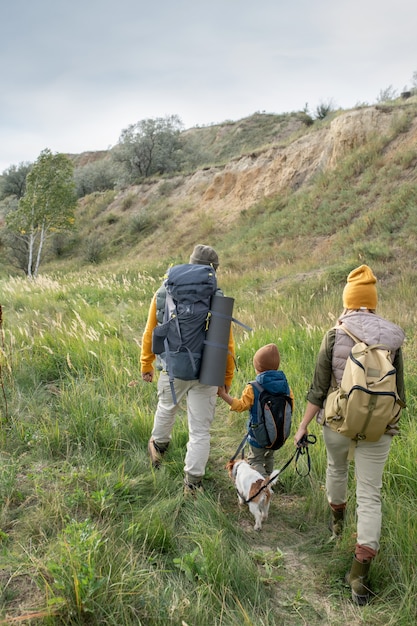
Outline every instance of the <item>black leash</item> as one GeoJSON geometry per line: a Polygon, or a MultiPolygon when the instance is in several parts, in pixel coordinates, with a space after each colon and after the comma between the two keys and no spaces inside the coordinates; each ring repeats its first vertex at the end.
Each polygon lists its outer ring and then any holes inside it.
{"type": "MultiPolygon", "coordinates": [[[[261,486],[259,490],[250,498],[245,500],[238,491],[238,494],[246,504],[255,498],[289,466],[295,458],[295,468],[299,476],[305,477],[309,475],[311,470],[311,461],[309,449],[309,445],[315,444],[318,438],[313,434],[308,435],[304,435],[297,443],[296,449],[294,453],[278,471],[273,478],[268,480],[265,484],[261,486]],[[298,466],[298,461],[301,455],[307,455],[307,473],[300,473],[298,466]]],[[[234,455],[230,460],[233,462],[242,450],[242,460],[243,458],[243,450],[248,436],[247,433],[239,445],[234,455]]]]}
{"type": "Polygon", "coordinates": [[[309,475],[311,470],[311,461],[309,449],[309,445],[315,444],[318,438],[313,434],[309,434],[303,436],[297,443],[297,447],[295,457],[296,457],[295,462],[296,471],[300,476],[305,477],[309,475]],[[307,472],[303,474],[298,469],[297,463],[300,456],[305,455],[307,456],[307,472]]]}
{"type": "Polygon", "coordinates": [[[240,452],[242,452],[242,460],[244,457],[244,447],[246,443],[248,436],[248,434],[246,434],[241,442],[238,447],[234,455],[231,457],[230,461],[234,461],[240,452]]]}

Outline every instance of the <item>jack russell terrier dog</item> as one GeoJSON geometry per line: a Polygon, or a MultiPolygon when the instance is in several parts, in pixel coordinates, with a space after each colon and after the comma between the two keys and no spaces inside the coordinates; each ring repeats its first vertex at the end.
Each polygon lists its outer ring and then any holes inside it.
{"type": "Polygon", "coordinates": [[[265,478],[244,459],[238,460],[230,460],[226,465],[229,475],[234,483],[238,494],[238,502],[240,506],[247,504],[251,513],[255,519],[254,530],[261,530],[262,522],[266,520],[268,516],[271,498],[273,492],[271,488],[277,481],[280,470],[274,470],[269,478],[265,478]]]}

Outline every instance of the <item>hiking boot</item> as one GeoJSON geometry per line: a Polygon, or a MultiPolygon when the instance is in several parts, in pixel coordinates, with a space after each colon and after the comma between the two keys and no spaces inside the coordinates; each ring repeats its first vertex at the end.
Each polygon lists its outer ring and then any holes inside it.
{"type": "Polygon", "coordinates": [[[364,606],[370,601],[370,590],[368,584],[368,576],[371,560],[368,560],[364,562],[358,561],[354,556],[350,572],[346,574],[345,579],[346,583],[350,585],[352,596],[352,601],[359,606],[364,606]]]}
{"type": "Polygon", "coordinates": [[[332,538],[335,539],[339,538],[342,534],[344,524],[345,512],[344,508],[336,510],[331,507],[331,518],[329,522],[329,529],[332,534],[332,538]]]}
{"type": "Polygon", "coordinates": [[[151,437],[148,443],[148,451],[152,466],[156,469],[159,468],[162,462],[162,458],[167,448],[167,444],[163,447],[159,444],[156,443],[153,437],[151,437]]]}
{"type": "Polygon", "coordinates": [[[184,496],[191,495],[196,496],[198,492],[203,492],[204,490],[202,482],[199,477],[192,476],[188,474],[184,479],[184,496]]]}
{"type": "Polygon", "coordinates": [[[197,484],[193,483],[189,483],[186,481],[184,481],[184,496],[188,496],[191,495],[194,497],[196,496],[198,492],[204,493],[204,489],[202,483],[197,484]]]}

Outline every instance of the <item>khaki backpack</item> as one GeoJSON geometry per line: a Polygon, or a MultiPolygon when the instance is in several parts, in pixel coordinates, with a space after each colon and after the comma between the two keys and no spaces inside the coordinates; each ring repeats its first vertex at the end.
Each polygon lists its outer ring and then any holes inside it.
{"type": "Polygon", "coordinates": [[[396,381],[396,370],[390,359],[391,353],[390,349],[384,344],[368,345],[357,338],[344,327],[338,326],[355,341],[346,363],[340,386],[330,391],[327,397],[324,409],[324,415],[327,426],[351,439],[357,440],[378,441],[385,431],[388,425],[395,423],[399,420],[401,409],[404,405],[398,396],[396,381]]]}

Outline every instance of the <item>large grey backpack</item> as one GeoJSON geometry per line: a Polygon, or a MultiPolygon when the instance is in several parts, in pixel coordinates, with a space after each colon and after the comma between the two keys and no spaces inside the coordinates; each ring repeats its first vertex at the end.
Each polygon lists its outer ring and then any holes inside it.
{"type": "Polygon", "coordinates": [[[159,355],[170,378],[179,378],[185,380],[195,380],[199,378],[200,369],[209,316],[211,299],[217,290],[216,274],[212,266],[193,264],[180,264],[170,268],[164,283],[166,291],[165,309],[163,322],[153,330],[152,350],[155,354],[159,355]]]}

